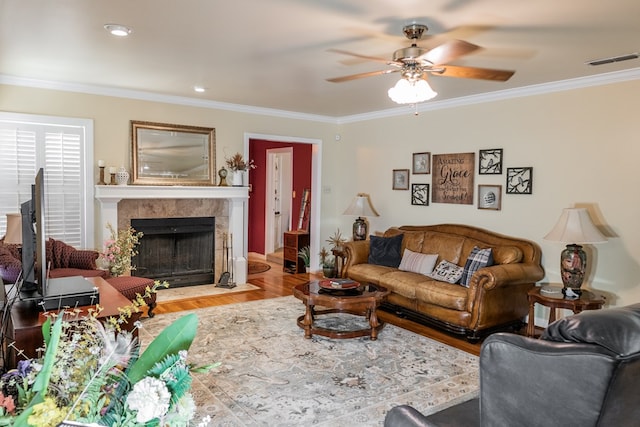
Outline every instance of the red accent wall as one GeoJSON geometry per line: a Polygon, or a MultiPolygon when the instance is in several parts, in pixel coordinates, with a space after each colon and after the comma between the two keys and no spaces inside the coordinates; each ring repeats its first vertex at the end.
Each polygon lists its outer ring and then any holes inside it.
{"type": "Polygon", "coordinates": [[[312,173],[312,144],[278,142],[256,139],[251,139],[249,145],[249,158],[254,160],[256,168],[249,171],[249,181],[252,186],[252,190],[249,194],[248,211],[248,252],[265,253],[265,222],[266,190],[266,153],[267,149],[293,147],[293,190],[296,197],[292,200],[293,212],[293,217],[297,218],[301,199],[304,189],[311,189],[312,173]]]}

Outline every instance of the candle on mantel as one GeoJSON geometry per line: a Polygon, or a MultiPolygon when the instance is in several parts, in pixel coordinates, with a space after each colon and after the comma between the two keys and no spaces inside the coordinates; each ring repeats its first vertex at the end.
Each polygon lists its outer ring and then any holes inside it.
{"type": "Polygon", "coordinates": [[[117,171],[116,167],[111,166],[110,168],[109,166],[109,173],[111,174],[115,174],[117,171]]]}
{"type": "Polygon", "coordinates": [[[98,160],[98,166],[101,167],[105,167],[105,161],[103,160],[98,160]]]}

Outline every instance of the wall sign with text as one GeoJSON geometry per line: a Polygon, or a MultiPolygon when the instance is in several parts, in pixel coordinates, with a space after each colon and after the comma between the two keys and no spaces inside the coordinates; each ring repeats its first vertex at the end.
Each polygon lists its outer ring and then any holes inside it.
{"type": "Polygon", "coordinates": [[[474,183],[475,161],[475,153],[458,153],[454,154],[438,154],[432,156],[432,202],[437,203],[464,204],[474,204],[474,183]]]}

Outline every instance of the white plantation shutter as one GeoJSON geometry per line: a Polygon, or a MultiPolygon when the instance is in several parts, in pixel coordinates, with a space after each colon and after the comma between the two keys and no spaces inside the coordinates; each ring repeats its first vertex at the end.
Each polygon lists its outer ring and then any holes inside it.
{"type": "Polygon", "coordinates": [[[36,172],[36,131],[14,128],[16,127],[5,127],[3,123],[0,127],[0,157],[1,161],[0,176],[0,223],[3,236],[6,229],[6,213],[18,213],[20,204],[31,198],[31,188],[36,172]]]}
{"type": "Polygon", "coordinates": [[[0,157],[2,161],[2,170],[0,174],[0,235],[4,235],[6,228],[6,212],[19,212],[21,203],[31,198],[31,187],[38,169],[42,167],[45,173],[45,193],[46,237],[57,239],[78,248],[93,247],[93,176],[86,166],[91,164],[92,154],[92,124],[90,120],[71,119],[0,113],[0,157]]]}

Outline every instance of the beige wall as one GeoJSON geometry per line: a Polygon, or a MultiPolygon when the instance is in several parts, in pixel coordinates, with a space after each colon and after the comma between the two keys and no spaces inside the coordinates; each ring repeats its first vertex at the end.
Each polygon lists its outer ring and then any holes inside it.
{"type": "MultiPolygon", "coordinates": [[[[636,81],[420,113],[415,117],[408,108],[406,116],[349,124],[341,127],[341,142],[325,144],[325,163],[331,163],[334,174],[326,166],[322,184],[331,190],[330,197],[323,198],[323,212],[330,217],[341,212],[357,192],[369,193],[381,217],[370,218],[372,230],[383,230],[392,225],[442,223],[465,223],[535,240],[542,247],[546,281],[559,282],[559,255],[564,245],[541,240],[559,219],[562,208],[587,205],[595,221],[606,227],[611,236],[608,243],[584,248],[591,254],[591,273],[588,286],[606,293],[610,304],[617,305],[640,302],[640,220],[640,180],[637,170],[640,149],[637,114],[640,109],[640,81],[636,81]],[[476,205],[431,204],[427,207],[411,206],[409,191],[391,190],[391,169],[411,168],[412,152],[450,153],[475,152],[488,148],[503,148],[505,167],[532,166],[534,171],[533,195],[503,195],[502,211],[477,210],[476,205]]],[[[475,174],[475,184],[499,184],[505,186],[505,177],[475,174]]],[[[431,183],[431,175],[411,175],[411,183],[431,183]]],[[[335,223],[348,232],[353,219],[336,218],[335,223]]],[[[328,227],[322,231],[328,235],[334,228],[328,227]]]]}
{"type": "MultiPolygon", "coordinates": [[[[607,244],[586,247],[591,254],[592,273],[587,286],[607,294],[611,306],[640,302],[640,210],[637,198],[640,181],[635,170],[640,151],[637,134],[637,113],[640,109],[640,81],[636,81],[420,113],[417,117],[408,108],[405,116],[340,125],[118,98],[0,85],[0,110],[27,113],[90,118],[94,120],[95,138],[95,158],[103,159],[110,165],[129,164],[129,119],[216,127],[218,167],[226,154],[243,150],[243,137],[245,132],[321,139],[322,143],[322,216],[320,244],[338,228],[348,235],[354,218],[341,215],[357,191],[370,193],[380,217],[371,219],[371,230],[383,230],[392,225],[451,222],[470,224],[537,241],[542,248],[547,281],[559,282],[558,261],[563,244],[542,241],[542,237],[551,229],[564,207],[587,205],[594,217],[612,236],[607,244]],[[476,205],[431,204],[427,207],[411,206],[409,191],[391,191],[391,169],[411,168],[411,153],[426,151],[433,153],[477,152],[486,148],[503,148],[505,167],[532,166],[534,170],[533,195],[503,195],[501,211],[478,210],[476,205]],[[335,133],[340,133],[341,141],[335,141],[335,133]]],[[[475,175],[475,184],[505,184],[505,176],[475,175]]],[[[431,175],[411,175],[411,183],[431,183],[431,175]]]]}

